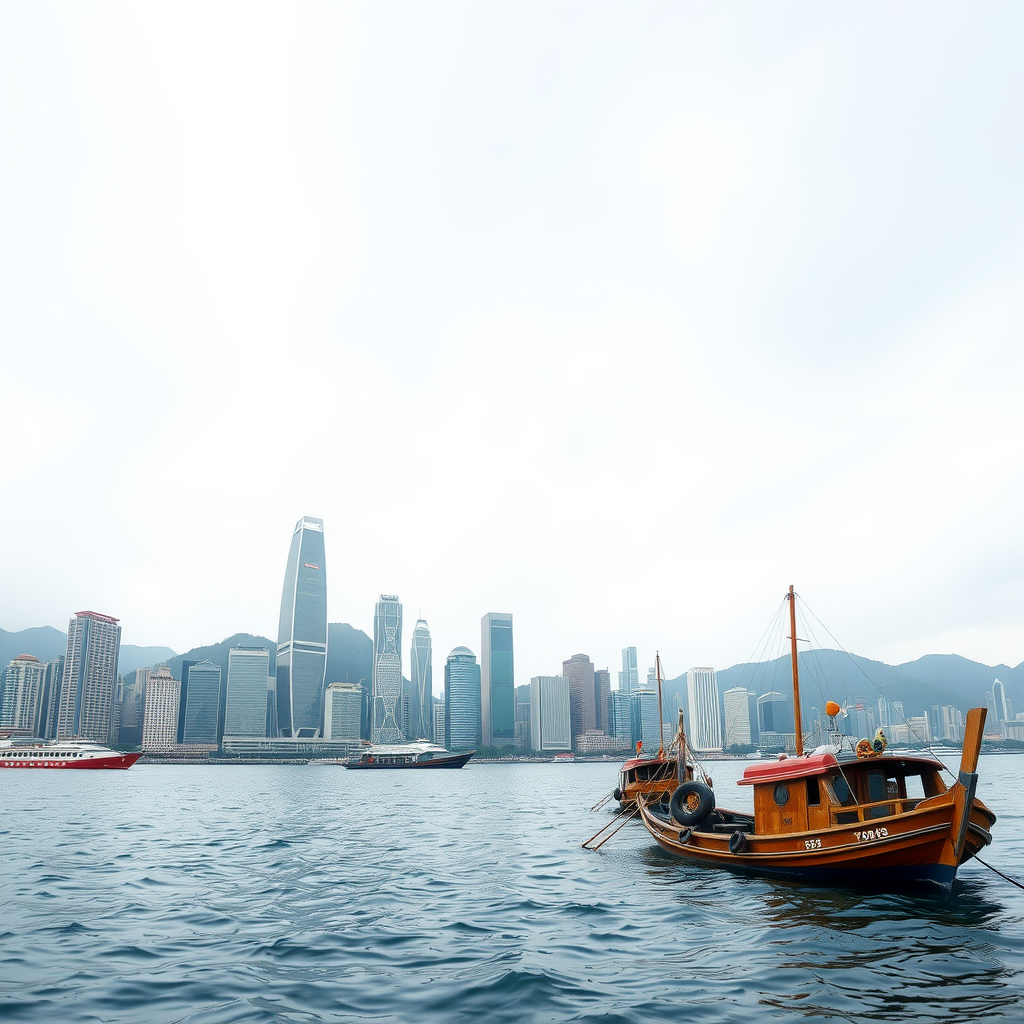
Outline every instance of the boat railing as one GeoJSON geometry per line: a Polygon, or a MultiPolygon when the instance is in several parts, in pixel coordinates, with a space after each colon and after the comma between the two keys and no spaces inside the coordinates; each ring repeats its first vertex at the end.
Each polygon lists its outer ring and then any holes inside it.
{"type": "Polygon", "coordinates": [[[918,798],[902,798],[894,799],[890,798],[885,800],[865,803],[837,804],[830,804],[830,825],[861,822],[904,813],[915,808],[920,802],[918,798]]]}

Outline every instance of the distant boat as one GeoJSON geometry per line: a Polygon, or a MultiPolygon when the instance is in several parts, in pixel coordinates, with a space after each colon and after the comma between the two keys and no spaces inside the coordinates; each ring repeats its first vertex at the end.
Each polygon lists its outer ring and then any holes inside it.
{"type": "Polygon", "coordinates": [[[47,741],[2,739],[0,743],[0,768],[63,769],[128,769],[142,756],[141,752],[123,753],[93,742],[80,740],[63,740],[47,741]]]}
{"type": "Polygon", "coordinates": [[[460,769],[475,755],[476,751],[451,754],[445,748],[428,743],[413,743],[405,745],[384,745],[367,747],[353,754],[345,761],[339,762],[347,769],[460,769]]]}
{"type": "MultiPolygon", "coordinates": [[[[926,756],[887,754],[884,733],[879,729],[873,741],[863,739],[845,755],[836,744],[805,755],[802,748],[794,590],[789,587],[789,606],[797,756],[748,765],[738,784],[753,786],[753,815],[719,809],[709,780],[684,782],[673,792],[668,810],[663,810],[651,800],[640,800],[640,816],[653,838],[669,853],[699,863],[817,883],[884,886],[929,882],[951,887],[958,867],[990,844],[995,815],[976,796],[976,772],[986,714],[984,707],[968,711],[959,775],[948,788],[940,776],[942,763],[926,756]],[[908,780],[913,782],[919,796],[909,794],[908,780]]],[[[840,711],[839,705],[829,701],[825,712],[834,720],[840,711]]]]}
{"type": "Polygon", "coordinates": [[[552,760],[555,763],[571,763],[575,761],[575,754],[566,752],[568,753],[561,753],[555,754],[552,760]]]}

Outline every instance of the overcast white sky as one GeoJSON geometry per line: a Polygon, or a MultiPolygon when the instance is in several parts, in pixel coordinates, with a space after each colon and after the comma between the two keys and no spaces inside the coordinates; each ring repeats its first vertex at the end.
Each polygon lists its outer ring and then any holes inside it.
{"type": "Polygon", "coordinates": [[[1024,4],[1008,3],[581,3],[52,3],[0,1],[0,521],[0,627],[65,626],[76,609],[119,616],[125,643],[187,649],[243,630],[274,637],[288,543],[303,513],[325,519],[329,617],[371,631],[376,595],[394,591],[405,603],[405,650],[418,613],[432,626],[437,681],[448,650],[462,643],[479,653],[482,613],[514,612],[517,682],[559,670],[576,651],[617,672],[622,646],[638,646],[642,672],[660,647],[667,674],[747,660],[790,582],[849,651],[894,663],[937,652],[1014,665],[1024,659],[1024,366],[1024,4]]]}

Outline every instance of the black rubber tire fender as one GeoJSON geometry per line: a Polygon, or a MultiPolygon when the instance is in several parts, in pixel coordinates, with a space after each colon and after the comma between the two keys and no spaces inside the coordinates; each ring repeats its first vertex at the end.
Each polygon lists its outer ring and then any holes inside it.
{"type": "Polygon", "coordinates": [[[736,831],[732,833],[729,842],[729,849],[732,854],[737,855],[744,852],[748,846],[748,841],[746,835],[741,831],[736,831]]]}
{"type": "Polygon", "coordinates": [[[682,826],[693,828],[707,819],[715,809],[715,799],[713,791],[701,782],[684,782],[673,792],[670,804],[670,808],[673,819],[682,826]],[[696,806],[690,808],[690,797],[696,797],[696,806]]]}

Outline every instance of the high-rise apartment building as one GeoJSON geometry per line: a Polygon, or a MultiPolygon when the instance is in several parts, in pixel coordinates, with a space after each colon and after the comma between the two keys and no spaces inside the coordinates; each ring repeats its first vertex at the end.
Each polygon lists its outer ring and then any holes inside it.
{"type": "Polygon", "coordinates": [[[515,747],[522,749],[531,749],[530,711],[531,703],[531,687],[529,683],[515,687],[515,747]]]}
{"type": "Polygon", "coordinates": [[[442,698],[434,703],[432,711],[433,715],[433,737],[436,744],[442,746],[446,745],[445,726],[446,702],[442,694],[442,698]]]}
{"type": "Polygon", "coordinates": [[[723,748],[719,696],[715,669],[705,668],[692,668],[687,671],[687,701],[690,723],[689,738],[692,748],[699,752],[721,751],[723,748]]]}
{"type": "Polygon", "coordinates": [[[371,740],[376,744],[400,744],[406,739],[401,723],[403,688],[401,655],[402,607],[397,596],[381,594],[376,606],[374,620],[372,676],[372,690],[373,698],[371,740]]]}
{"type": "Polygon", "coordinates": [[[410,718],[411,739],[421,738],[434,741],[433,718],[432,671],[432,651],[431,638],[427,622],[421,619],[417,622],[412,633],[410,657],[411,692],[412,704],[410,718]]]}
{"type": "Polygon", "coordinates": [[[115,682],[121,631],[116,618],[89,611],[78,612],[69,623],[56,738],[79,738],[105,744],[109,743],[115,682]]]}
{"type": "Polygon", "coordinates": [[[235,737],[265,737],[267,733],[267,708],[269,677],[269,651],[262,647],[240,646],[229,649],[226,688],[226,701],[224,735],[235,737]]]}
{"type": "Polygon", "coordinates": [[[452,650],[447,659],[445,669],[445,746],[452,751],[475,749],[481,745],[481,672],[475,656],[468,648],[460,646],[452,650]]]}
{"type": "Polygon", "coordinates": [[[754,710],[753,706],[754,694],[742,687],[737,686],[725,691],[723,695],[725,730],[723,743],[726,750],[733,745],[750,745],[753,741],[752,722],[754,710]]]}
{"type": "Polygon", "coordinates": [[[563,662],[563,677],[569,681],[571,725],[573,740],[586,732],[597,729],[597,715],[594,679],[594,666],[587,654],[577,654],[563,662]]]}
{"type": "Polygon", "coordinates": [[[481,619],[482,643],[481,666],[482,737],[484,745],[502,746],[515,744],[515,713],[512,615],[508,613],[488,613],[481,619]]]}
{"type": "Polygon", "coordinates": [[[330,740],[343,740],[358,744],[360,738],[362,698],[362,687],[357,684],[342,682],[333,682],[328,685],[325,700],[324,738],[330,740]]]}
{"type": "Polygon", "coordinates": [[[180,681],[173,678],[167,666],[160,666],[157,672],[150,675],[146,688],[146,699],[143,719],[142,742],[141,747],[148,752],[163,752],[171,750],[176,745],[180,697],[180,681]]]}
{"type": "Polygon", "coordinates": [[[46,667],[35,656],[24,654],[12,660],[4,671],[0,694],[0,731],[17,733],[28,736],[37,735],[39,711],[45,685],[46,667]]]}
{"type": "Polygon", "coordinates": [[[218,724],[221,690],[221,668],[208,660],[193,663],[190,668],[187,690],[182,686],[181,705],[179,709],[178,743],[189,744],[217,745],[218,741],[218,724]]]}
{"type": "Polygon", "coordinates": [[[572,749],[573,737],[571,729],[570,700],[570,680],[564,676],[538,676],[531,679],[530,688],[530,732],[532,749],[539,752],[549,752],[568,751],[572,749]]]}
{"type": "Polygon", "coordinates": [[[328,641],[327,624],[324,538],[322,520],[304,516],[295,525],[287,562],[280,615],[276,666],[277,728],[283,737],[319,737],[322,724],[328,641]]]}
{"type": "Polygon", "coordinates": [[[637,651],[635,647],[622,648],[622,669],[619,673],[619,689],[626,693],[630,693],[639,688],[639,679],[637,657],[637,651]]]}
{"type": "Polygon", "coordinates": [[[611,730],[610,723],[611,675],[608,669],[595,669],[594,676],[595,698],[595,720],[596,728],[610,735],[611,730]]]}
{"type": "Polygon", "coordinates": [[[634,691],[629,696],[631,707],[632,731],[632,743],[641,743],[640,757],[655,757],[662,746],[661,721],[658,704],[658,695],[655,689],[641,688],[634,691]]]}

